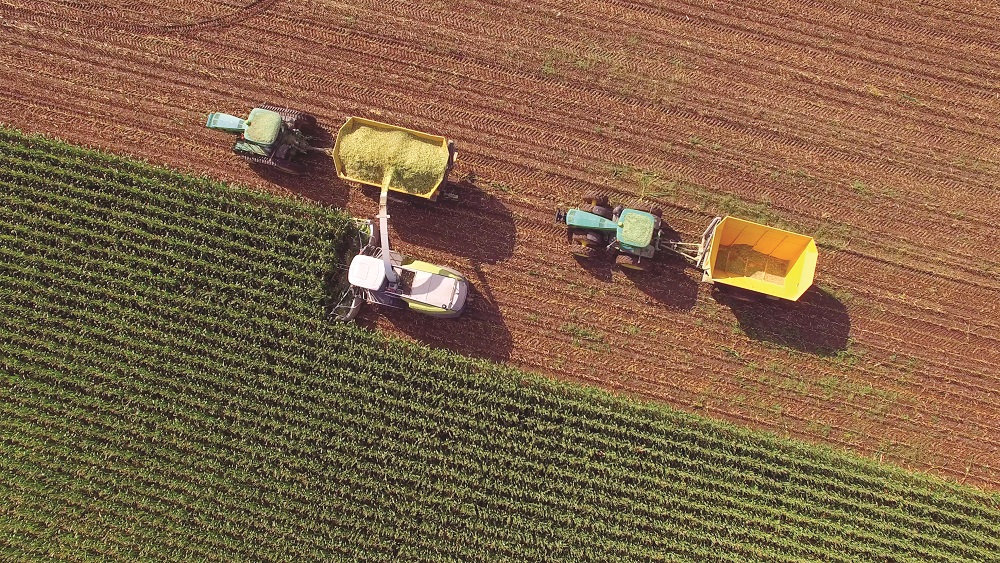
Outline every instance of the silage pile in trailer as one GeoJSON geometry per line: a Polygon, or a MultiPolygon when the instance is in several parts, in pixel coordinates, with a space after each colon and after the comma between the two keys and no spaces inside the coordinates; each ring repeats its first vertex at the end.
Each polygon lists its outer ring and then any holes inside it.
{"type": "Polygon", "coordinates": [[[366,183],[381,185],[385,179],[386,174],[390,174],[389,189],[415,194],[423,194],[433,191],[441,181],[447,168],[449,155],[446,147],[399,130],[380,130],[359,123],[354,129],[341,133],[339,153],[347,176],[366,183]]]}
{"type": "Polygon", "coordinates": [[[751,245],[742,245],[720,246],[715,263],[715,268],[726,272],[734,276],[743,276],[783,286],[788,268],[788,261],[778,259],[754,250],[751,245]]]}

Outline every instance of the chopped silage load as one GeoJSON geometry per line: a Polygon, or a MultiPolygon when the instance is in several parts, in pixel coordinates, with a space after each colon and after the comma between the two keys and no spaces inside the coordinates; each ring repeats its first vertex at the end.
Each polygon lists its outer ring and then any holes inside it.
{"type": "Polygon", "coordinates": [[[788,266],[788,260],[780,260],[763,253],[754,250],[751,245],[719,246],[715,263],[715,269],[724,271],[735,276],[742,276],[780,285],[784,284],[788,266]]]}
{"type": "Polygon", "coordinates": [[[396,191],[403,191],[414,194],[425,194],[432,191],[440,182],[447,166],[449,155],[447,148],[434,142],[416,137],[404,131],[376,129],[359,123],[353,130],[341,133],[339,152],[347,176],[369,184],[381,185],[387,172],[391,173],[389,188],[396,191]]]}
{"type": "Polygon", "coordinates": [[[644,241],[649,238],[655,226],[655,222],[653,218],[647,215],[633,214],[628,214],[622,225],[622,239],[626,241],[630,244],[635,244],[635,241],[644,241]]]}

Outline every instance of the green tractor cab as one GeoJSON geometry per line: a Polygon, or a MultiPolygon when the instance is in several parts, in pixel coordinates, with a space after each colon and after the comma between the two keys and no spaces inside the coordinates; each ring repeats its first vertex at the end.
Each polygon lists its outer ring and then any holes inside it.
{"type": "Polygon", "coordinates": [[[301,155],[313,149],[310,145],[307,133],[316,127],[316,120],[314,116],[295,110],[274,106],[267,103],[251,110],[246,120],[234,116],[218,112],[209,114],[205,127],[239,135],[233,146],[233,151],[252,164],[275,167],[286,172],[297,174],[302,172],[302,167],[298,160],[301,155]]]}
{"type": "Polygon", "coordinates": [[[647,270],[659,246],[663,235],[662,212],[655,207],[648,212],[619,206],[612,209],[606,196],[588,196],[581,207],[557,212],[557,221],[567,224],[567,236],[571,253],[584,258],[590,258],[603,251],[612,253],[616,264],[620,267],[638,270],[647,270]]]}

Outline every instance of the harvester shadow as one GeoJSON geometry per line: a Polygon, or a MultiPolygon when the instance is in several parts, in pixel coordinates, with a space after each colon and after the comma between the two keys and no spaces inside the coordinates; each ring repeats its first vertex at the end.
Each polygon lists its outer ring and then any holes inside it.
{"type": "MultiPolygon", "coordinates": [[[[460,201],[456,203],[440,200],[431,202],[411,197],[399,196],[400,203],[390,203],[391,223],[399,239],[409,244],[447,252],[476,264],[494,264],[506,260],[512,256],[516,240],[516,232],[513,215],[500,200],[484,191],[472,181],[464,180],[453,183],[460,195],[460,201]]],[[[365,194],[377,198],[379,193],[373,188],[365,188],[365,194]]]]}
{"type": "MultiPolygon", "coordinates": [[[[291,174],[267,165],[250,164],[250,168],[263,179],[311,201],[326,205],[343,208],[348,204],[349,188],[339,180],[332,156],[326,152],[314,151],[300,156],[299,161],[304,169],[302,174],[291,174]]],[[[311,132],[312,142],[316,147],[325,147],[333,142],[333,136],[325,129],[318,126],[311,132]]]]}
{"type": "Polygon", "coordinates": [[[469,277],[471,302],[467,303],[461,316],[453,319],[435,318],[404,309],[366,307],[356,320],[364,326],[373,327],[380,315],[397,329],[414,339],[430,346],[444,348],[462,355],[497,361],[509,360],[513,345],[513,338],[505,323],[488,284],[480,269],[474,266],[474,272],[469,277]]]}
{"type": "Polygon", "coordinates": [[[847,349],[851,324],[849,315],[844,304],[827,292],[813,285],[797,302],[764,299],[750,300],[740,297],[738,293],[720,291],[718,286],[713,288],[712,295],[716,301],[729,307],[733,312],[742,331],[749,337],[757,340],[766,341],[816,355],[833,355],[847,349]]]}
{"type": "Polygon", "coordinates": [[[687,273],[688,263],[681,257],[664,252],[656,257],[655,267],[649,271],[640,271],[624,268],[620,269],[628,279],[642,292],[657,302],[675,311],[686,311],[691,309],[696,305],[698,294],[698,282],[690,277],[687,273]]]}

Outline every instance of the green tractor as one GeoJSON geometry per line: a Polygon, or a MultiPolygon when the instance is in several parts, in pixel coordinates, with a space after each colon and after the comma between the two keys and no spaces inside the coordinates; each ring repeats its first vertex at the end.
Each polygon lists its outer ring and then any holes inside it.
{"type": "Polygon", "coordinates": [[[637,270],[649,270],[656,251],[660,249],[661,239],[665,238],[662,211],[658,208],[651,208],[648,212],[619,206],[612,208],[606,196],[592,195],[584,199],[584,205],[567,211],[557,210],[557,221],[567,224],[567,237],[572,253],[583,258],[590,258],[602,251],[610,252],[619,267],[637,270]]]}
{"type": "Polygon", "coordinates": [[[270,166],[292,174],[299,174],[304,170],[297,157],[311,150],[317,150],[310,146],[308,133],[316,127],[316,118],[309,114],[268,104],[263,104],[252,109],[246,120],[228,114],[216,112],[209,114],[206,125],[210,129],[218,130],[239,135],[233,146],[233,151],[247,161],[254,165],[270,166]]]}

